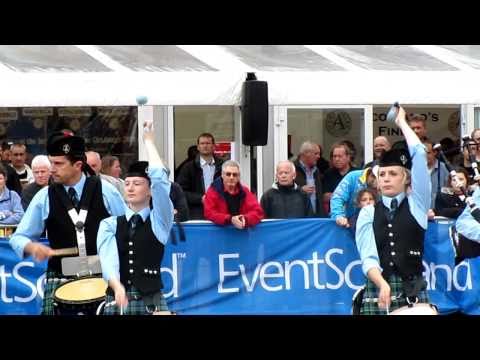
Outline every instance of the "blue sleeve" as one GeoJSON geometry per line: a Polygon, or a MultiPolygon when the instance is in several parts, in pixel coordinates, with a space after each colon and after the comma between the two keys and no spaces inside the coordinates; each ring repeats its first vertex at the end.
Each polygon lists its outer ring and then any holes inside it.
{"type": "Polygon", "coordinates": [[[362,270],[366,277],[368,272],[372,268],[377,268],[381,270],[380,264],[373,227],[374,211],[374,207],[372,204],[361,209],[357,220],[355,237],[357,248],[359,252],[362,263],[362,270]]]}
{"type": "Polygon", "coordinates": [[[347,217],[346,208],[350,199],[352,191],[352,183],[355,184],[354,180],[356,179],[356,172],[350,172],[343,178],[337,186],[333,193],[332,197],[330,201],[330,218],[335,220],[339,217],[347,217]]]}
{"type": "Polygon", "coordinates": [[[113,185],[102,179],[101,181],[102,185],[102,193],[105,207],[108,213],[113,216],[121,216],[125,214],[125,210],[126,204],[121,194],[113,185]]]}
{"type": "MultiPolygon", "coordinates": [[[[461,234],[469,239],[473,241],[480,242],[480,224],[475,220],[471,214],[469,206],[466,206],[463,212],[458,218],[456,222],[456,230],[461,234]]],[[[472,198],[475,204],[480,205],[480,188],[478,188],[473,192],[472,198]]]]}
{"type": "Polygon", "coordinates": [[[112,278],[120,279],[118,250],[115,236],[117,223],[116,217],[110,217],[101,221],[100,224],[97,236],[97,251],[100,258],[103,278],[108,282],[112,278]]]}
{"type": "Polygon", "coordinates": [[[425,147],[423,144],[416,144],[416,145],[408,147],[412,158],[411,181],[411,193],[408,195],[409,207],[412,214],[422,228],[427,229],[428,223],[428,218],[427,213],[430,207],[431,199],[431,181],[427,166],[427,157],[425,147]]]}
{"type": "Polygon", "coordinates": [[[173,215],[174,208],[169,196],[171,184],[168,178],[166,171],[163,167],[149,166],[148,174],[151,180],[152,200],[153,208],[150,215],[151,217],[152,228],[153,232],[159,241],[165,245],[168,240],[171,229],[173,224],[174,214],[173,215]]]}
{"type": "Polygon", "coordinates": [[[45,228],[45,222],[49,214],[48,186],[40,190],[33,198],[15,232],[9,240],[10,245],[19,257],[23,259],[24,255],[24,248],[30,241],[39,239],[45,228]]]}
{"type": "Polygon", "coordinates": [[[24,212],[23,208],[21,204],[21,199],[19,195],[15,191],[11,191],[10,193],[11,209],[11,215],[10,215],[1,221],[2,224],[5,224],[9,225],[18,224],[21,220],[24,214],[24,212]]]}

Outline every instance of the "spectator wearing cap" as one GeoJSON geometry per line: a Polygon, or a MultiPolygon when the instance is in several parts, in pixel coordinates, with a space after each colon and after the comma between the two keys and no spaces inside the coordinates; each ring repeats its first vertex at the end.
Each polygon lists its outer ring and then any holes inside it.
{"type": "Polygon", "coordinates": [[[205,198],[204,203],[205,219],[209,220],[218,225],[226,225],[231,224],[238,229],[243,229],[257,225],[264,217],[264,213],[254,194],[245,186],[240,183],[240,166],[236,161],[228,160],[222,164],[222,173],[221,177],[215,180],[207,192],[205,198]]]}
{"type": "Polygon", "coordinates": [[[27,185],[23,191],[21,196],[23,209],[26,210],[32,199],[37,192],[44,187],[49,185],[50,175],[50,171],[51,165],[47,155],[38,155],[33,158],[32,163],[32,170],[34,177],[34,182],[27,185]]]}
{"type": "Polygon", "coordinates": [[[162,161],[154,144],[154,135],[150,124],[143,134],[148,161],[141,161],[133,163],[129,168],[125,178],[125,191],[128,207],[123,216],[114,216],[102,221],[98,234],[98,251],[102,266],[103,277],[108,283],[110,287],[107,291],[106,304],[115,301],[115,306],[105,308],[105,315],[125,314],[130,315],[146,315],[169,310],[162,292],[163,285],[161,271],[161,265],[164,254],[164,249],[169,237],[174,219],[173,206],[169,196],[171,184],[168,178],[168,172],[162,161]]]}
{"type": "Polygon", "coordinates": [[[384,153],[380,161],[377,180],[381,198],[375,205],[368,205],[360,210],[356,226],[356,243],[362,264],[362,269],[367,278],[366,288],[354,300],[354,314],[358,313],[367,315],[386,314],[388,310],[393,311],[410,303],[427,303],[426,282],[423,276],[423,260],[424,239],[428,221],[427,215],[431,199],[431,186],[427,166],[427,154],[424,146],[419,138],[406,122],[404,109],[400,107],[395,122],[405,136],[409,150],[393,149],[384,153]]]}
{"type": "Polygon", "coordinates": [[[348,228],[353,225],[348,220],[348,219],[356,216],[360,210],[356,203],[357,196],[360,191],[368,188],[374,192],[376,192],[377,183],[376,178],[376,172],[378,169],[378,165],[374,168],[369,168],[361,170],[350,171],[340,182],[333,193],[330,203],[330,218],[336,221],[337,225],[348,228]]]}
{"type": "Polygon", "coordinates": [[[62,256],[58,255],[57,249],[77,247],[83,245],[88,256],[97,254],[96,239],[99,225],[101,220],[112,215],[122,215],[125,211],[125,204],[119,192],[110,184],[87,172],[85,155],[85,143],[82,137],[75,136],[70,132],[59,131],[52,134],[47,141],[47,151],[51,165],[51,174],[54,184],[43,188],[34,196],[16,231],[10,239],[10,244],[20,259],[30,255],[37,261],[42,261],[48,259],[46,278],[46,284],[42,306],[42,314],[54,315],[53,295],[57,287],[63,282],[74,277],[64,275],[61,263],[62,256]],[[80,222],[84,224],[83,231],[85,242],[78,244],[77,239],[77,230],[72,217],[74,213],[78,216],[84,216],[86,210],[85,220],[80,222]],[[37,241],[46,228],[49,240],[49,247],[37,241]]]}

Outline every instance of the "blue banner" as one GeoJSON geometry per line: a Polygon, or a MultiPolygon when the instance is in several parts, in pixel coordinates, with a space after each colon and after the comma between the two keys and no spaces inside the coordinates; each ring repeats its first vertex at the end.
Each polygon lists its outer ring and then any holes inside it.
{"type": "MultiPolygon", "coordinates": [[[[184,225],[187,241],[167,246],[162,266],[162,278],[165,284],[164,293],[170,309],[181,314],[351,314],[351,300],[354,293],[365,281],[354,239],[348,230],[340,228],[331,220],[319,219],[298,219],[299,220],[264,221],[253,229],[239,230],[232,227],[221,227],[208,223],[188,223],[184,225]]],[[[478,258],[467,260],[454,267],[454,256],[448,233],[449,221],[441,223],[430,223],[425,240],[424,272],[428,285],[428,291],[431,302],[437,305],[441,313],[460,311],[469,314],[480,314],[480,264],[478,258]]],[[[39,314],[43,290],[45,263],[37,264],[28,258],[20,261],[13,252],[6,241],[0,241],[0,314],[39,314]]]]}

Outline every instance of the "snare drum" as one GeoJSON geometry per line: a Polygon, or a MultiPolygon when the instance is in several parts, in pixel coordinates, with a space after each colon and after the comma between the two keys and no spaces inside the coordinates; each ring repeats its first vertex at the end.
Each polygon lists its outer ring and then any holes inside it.
{"type": "Polygon", "coordinates": [[[416,304],[407,305],[399,308],[389,313],[389,315],[438,315],[438,312],[436,306],[432,304],[424,303],[414,303],[416,304]]]}
{"type": "Polygon", "coordinates": [[[95,315],[98,309],[105,300],[106,295],[107,283],[100,277],[82,277],[82,278],[71,280],[64,283],[57,288],[54,293],[54,303],[53,301],[55,315],[95,315]]]}

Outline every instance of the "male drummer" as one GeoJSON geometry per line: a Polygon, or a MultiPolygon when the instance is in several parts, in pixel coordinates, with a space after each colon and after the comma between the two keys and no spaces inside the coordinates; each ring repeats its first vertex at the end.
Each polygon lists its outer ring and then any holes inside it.
{"type": "Polygon", "coordinates": [[[102,221],[99,229],[97,243],[104,279],[108,281],[110,288],[107,292],[105,315],[123,314],[128,315],[145,315],[168,310],[164,297],[161,291],[163,286],[160,269],[164,251],[172,226],[174,217],[172,204],[169,196],[171,183],[168,178],[168,174],[155,147],[151,122],[145,129],[144,133],[145,147],[149,162],[141,161],[131,164],[125,179],[125,193],[128,206],[124,216],[116,217],[111,217],[102,221]],[[113,300],[116,305],[112,306],[113,300]]]}
{"type": "Polygon", "coordinates": [[[119,192],[111,184],[89,174],[86,162],[84,139],[74,135],[69,131],[60,131],[52,134],[47,141],[47,151],[51,165],[51,174],[54,184],[40,190],[33,198],[27,210],[16,231],[10,240],[10,245],[20,258],[30,255],[37,261],[49,260],[47,269],[46,282],[42,307],[42,315],[54,315],[53,298],[55,290],[59,285],[72,277],[64,276],[62,271],[61,256],[56,256],[58,249],[78,247],[77,232],[72,219],[67,210],[74,208],[77,215],[80,207],[87,210],[83,231],[85,235],[85,242],[86,252],[88,256],[97,254],[96,237],[100,221],[112,215],[122,215],[125,211],[125,204],[119,192]],[[46,228],[50,246],[37,242],[46,228]]]}

